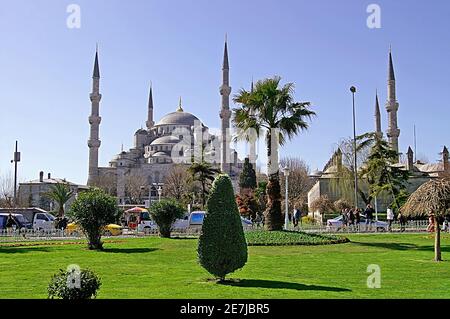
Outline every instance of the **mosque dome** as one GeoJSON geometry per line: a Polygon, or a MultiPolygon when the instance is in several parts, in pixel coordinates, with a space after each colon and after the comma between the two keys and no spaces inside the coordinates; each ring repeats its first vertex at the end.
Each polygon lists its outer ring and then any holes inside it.
{"type": "Polygon", "coordinates": [[[194,126],[195,121],[200,121],[197,117],[190,113],[183,110],[181,103],[181,99],[180,97],[179,105],[177,111],[168,114],[162,117],[158,123],[157,122],[156,126],[165,125],[174,125],[187,126],[191,127],[194,126]]]}
{"type": "Polygon", "coordinates": [[[156,140],[152,141],[150,145],[154,145],[169,144],[176,144],[180,142],[179,138],[170,135],[166,135],[155,139],[156,140]]]}
{"type": "Polygon", "coordinates": [[[153,153],[152,157],[169,157],[169,155],[163,152],[158,152],[154,154],[153,153]]]}
{"type": "Polygon", "coordinates": [[[197,117],[190,113],[182,111],[178,111],[167,114],[156,124],[156,126],[163,125],[178,125],[187,126],[191,127],[194,126],[195,121],[200,121],[197,117]]]}

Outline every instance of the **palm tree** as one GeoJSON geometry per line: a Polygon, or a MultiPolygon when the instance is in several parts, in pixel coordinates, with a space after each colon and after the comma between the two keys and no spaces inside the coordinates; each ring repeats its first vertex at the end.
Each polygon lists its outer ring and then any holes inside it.
{"type": "Polygon", "coordinates": [[[64,206],[67,201],[72,197],[73,193],[73,191],[72,191],[67,183],[58,183],[50,187],[50,191],[46,193],[46,197],[58,203],[59,208],[58,213],[58,217],[63,217],[64,215],[64,206]]]}
{"type": "Polygon", "coordinates": [[[241,107],[234,109],[235,115],[233,119],[234,124],[237,129],[237,139],[244,140],[249,140],[255,137],[260,137],[264,132],[267,149],[269,182],[267,186],[267,193],[268,197],[265,215],[265,224],[268,230],[281,230],[283,223],[281,211],[281,192],[279,178],[278,148],[285,143],[286,138],[291,139],[309,126],[305,119],[309,119],[316,114],[308,109],[310,102],[294,102],[294,83],[288,83],[281,87],[279,86],[281,78],[277,76],[276,77],[258,81],[252,91],[248,91],[241,89],[234,99],[235,102],[241,104],[241,107]]]}
{"type": "Polygon", "coordinates": [[[439,220],[447,214],[450,207],[450,179],[437,179],[435,180],[431,180],[421,185],[415,192],[411,194],[406,203],[401,207],[400,211],[403,215],[409,217],[422,216],[429,214],[433,219],[435,231],[435,261],[442,261],[441,255],[440,238],[440,229],[439,220]]]}
{"type": "Polygon", "coordinates": [[[205,207],[206,203],[206,196],[208,192],[207,187],[209,185],[214,181],[216,174],[220,173],[220,170],[211,166],[209,163],[203,161],[201,162],[193,162],[188,169],[189,173],[191,174],[194,181],[198,181],[201,185],[202,195],[202,207],[205,207]]]}

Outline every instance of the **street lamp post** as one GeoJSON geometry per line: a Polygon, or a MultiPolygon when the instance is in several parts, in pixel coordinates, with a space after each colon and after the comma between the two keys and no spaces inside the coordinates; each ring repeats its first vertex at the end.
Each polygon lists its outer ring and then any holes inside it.
{"type": "Polygon", "coordinates": [[[283,172],[285,177],[285,226],[285,230],[288,230],[289,224],[289,207],[288,202],[289,204],[288,197],[288,178],[290,171],[289,167],[287,166],[283,168],[283,172]]]}
{"type": "Polygon", "coordinates": [[[161,201],[162,189],[162,188],[160,185],[157,190],[159,198],[159,203],[161,201]]]}
{"type": "Polygon", "coordinates": [[[355,97],[356,89],[353,85],[350,89],[352,93],[352,98],[353,104],[352,102],[353,110],[353,139],[354,159],[354,194],[355,208],[359,207],[358,206],[358,193],[357,195],[358,189],[357,168],[357,163],[356,134],[356,130],[355,109],[355,97]]]}

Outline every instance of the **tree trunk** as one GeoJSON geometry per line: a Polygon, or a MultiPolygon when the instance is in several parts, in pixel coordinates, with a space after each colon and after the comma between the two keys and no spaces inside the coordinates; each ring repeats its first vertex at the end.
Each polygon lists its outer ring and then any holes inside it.
{"type": "Polygon", "coordinates": [[[434,215],[433,222],[434,220],[435,232],[435,261],[440,262],[438,261],[442,261],[441,255],[440,238],[440,226],[438,220],[439,219],[435,216],[434,215]]]}
{"type": "Polygon", "coordinates": [[[283,229],[283,220],[281,210],[281,190],[279,180],[279,176],[278,172],[269,176],[269,181],[267,187],[267,198],[268,196],[267,207],[265,213],[265,225],[267,230],[272,231],[277,231],[283,229]]]}
{"type": "Polygon", "coordinates": [[[269,180],[266,191],[267,195],[267,204],[265,214],[265,226],[268,231],[278,231],[283,229],[283,220],[281,212],[281,189],[279,179],[278,146],[277,130],[273,130],[275,132],[269,131],[266,137],[268,161],[268,172],[269,180]]]}
{"type": "Polygon", "coordinates": [[[205,183],[206,182],[202,181],[202,205],[203,209],[205,209],[206,199],[206,188],[205,183]]]}

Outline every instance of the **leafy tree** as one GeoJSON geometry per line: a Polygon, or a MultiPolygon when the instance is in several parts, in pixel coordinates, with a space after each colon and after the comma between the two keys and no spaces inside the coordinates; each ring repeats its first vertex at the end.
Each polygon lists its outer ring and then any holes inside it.
{"type": "Polygon", "coordinates": [[[240,188],[243,189],[250,189],[252,190],[256,188],[257,184],[256,177],[256,173],[253,167],[252,162],[251,164],[248,157],[244,160],[243,169],[240,175],[239,184],[240,188]]]}
{"type": "Polygon", "coordinates": [[[73,195],[73,192],[68,184],[69,183],[57,183],[57,184],[50,186],[50,191],[46,193],[46,197],[54,201],[58,204],[59,207],[58,212],[58,217],[63,217],[64,215],[64,206],[69,200],[73,195]]]}
{"type": "Polygon", "coordinates": [[[225,276],[230,273],[243,267],[247,261],[247,246],[242,225],[237,206],[231,181],[228,175],[220,174],[215,180],[212,186],[207,205],[207,210],[202,227],[202,232],[199,239],[198,248],[198,254],[200,265],[221,281],[225,280],[225,276]]]}
{"type": "Polygon", "coordinates": [[[170,238],[173,223],[178,219],[183,217],[185,212],[184,206],[175,199],[164,199],[160,201],[153,203],[150,207],[149,211],[152,218],[158,226],[161,237],[170,238]]]}
{"type": "Polygon", "coordinates": [[[267,149],[269,182],[267,186],[267,206],[265,214],[265,225],[268,230],[282,230],[283,224],[281,209],[281,193],[279,177],[278,158],[278,153],[279,145],[283,145],[287,139],[290,139],[309,127],[306,121],[316,114],[308,108],[310,104],[307,102],[294,102],[294,83],[288,83],[281,87],[280,86],[281,77],[275,77],[256,82],[254,90],[248,91],[243,89],[235,96],[234,101],[242,106],[234,109],[235,115],[233,119],[234,124],[237,129],[237,139],[249,140],[253,134],[258,137],[265,133],[265,138],[267,149]]]}
{"type": "Polygon", "coordinates": [[[69,214],[74,220],[83,230],[88,240],[88,248],[94,250],[103,250],[103,244],[101,241],[101,237],[105,226],[111,223],[114,223],[118,216],[119,212],[115,198],[107,194],[102,190],[97,188],[93,188],[85,192],[80,193],[72,205],[69,214]]]}
{"type": "Polygon", "coordinates": [[[409,172],[400,168],[395,165],[399,154],[389,146],[388,142],[380,138],[376,138],[367,161],[362,171],[368,182],[370,195],[372,197],[379,196],[380,193],[385,192],[391,195],[396,207],[400,207],[399,203],[395,203],[400,195],[401,191],[405,191],[407,182],[409,177],[409,172]]]}
{"type": "Polygon", "coordinates": [[[206,199],[208,192],[209,185],[213,181],[216,174],[220,173],[220,170],[215,168],[210,164],[206,162],[193,162],[188,169],[194,181],[198,181],[201,185],[201,189],[202,207],[205,207],[206,203],[206,199]]]}

